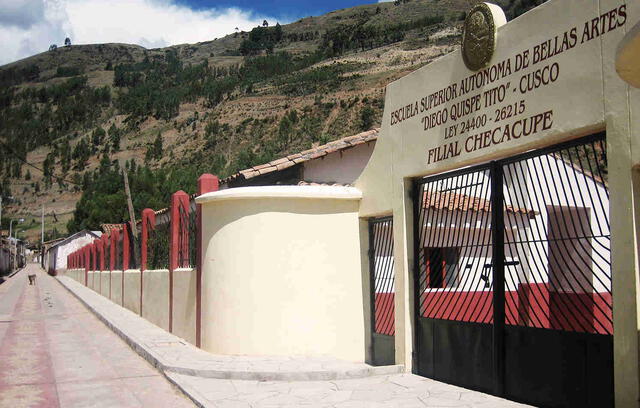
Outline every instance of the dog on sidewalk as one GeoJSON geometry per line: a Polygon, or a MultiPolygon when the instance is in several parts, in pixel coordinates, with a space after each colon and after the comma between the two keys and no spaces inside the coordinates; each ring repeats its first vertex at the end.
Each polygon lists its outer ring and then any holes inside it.
{"type": "Polygon", "coordinates": [[[35,285],[36,277],[36,275],[34,274],[30,274],[28,275],[29,285],[35,285]]]}

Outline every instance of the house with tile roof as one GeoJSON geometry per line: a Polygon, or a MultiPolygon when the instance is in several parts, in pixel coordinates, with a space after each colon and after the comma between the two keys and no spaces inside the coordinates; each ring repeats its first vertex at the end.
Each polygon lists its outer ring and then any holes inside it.
{"type": "Polygon", "coordinates": [[[99,231],[82,230],[68,237],[59,239],[45,243],[43,262],[43,267],[49,274],[54,276],[60,272],[67,269],[67,256],[78,249],[98,238],[103,234],[99,231]]]}
{"type": "Polygon", "coordinates": [[[313,183],[350,185],[357,179],[366,165],[373,151],[380,129],[373,129],[359,134],[346,137],[294,154],[242,170],[226,178],[221,181],[221,189],[228,188],[246,186],[277,185],[294,185],[302,183],[313,183]]]}

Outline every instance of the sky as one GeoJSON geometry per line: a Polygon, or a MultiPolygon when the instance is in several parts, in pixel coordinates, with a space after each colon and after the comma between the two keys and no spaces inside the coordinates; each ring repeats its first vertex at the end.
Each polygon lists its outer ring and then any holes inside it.
{"type": "Polygon", "coordinates": [[[0,0],[0,65],[21,59],[47,50],[51,44],[63,45],[66,37],[70,38],[73,44],[83,44],[115,42],[137,44],[149,48],[155,48],[184,43],[192,43],[214,39],[232,33],[236,27],[247,31],[266,20],[271,24],[278,22],[285,24],[306,16],[322,14],[334,10],[363,4],[374,3],[378,0],[174,0],[0,0]]]}

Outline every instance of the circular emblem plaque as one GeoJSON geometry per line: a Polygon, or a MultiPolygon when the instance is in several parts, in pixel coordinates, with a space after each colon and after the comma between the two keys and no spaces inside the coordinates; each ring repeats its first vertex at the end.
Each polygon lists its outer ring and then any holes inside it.
{"type": "Polygon", "coordinates": [[[496,25],[494,21],[493,15],[489,7],[486,3],[477,3],[469,12],[465,20],[462,44],[462,54],[464,62],[468,69],[476,71],[487,66],[490,61],[495,49],[496,39],[496,25]]]}

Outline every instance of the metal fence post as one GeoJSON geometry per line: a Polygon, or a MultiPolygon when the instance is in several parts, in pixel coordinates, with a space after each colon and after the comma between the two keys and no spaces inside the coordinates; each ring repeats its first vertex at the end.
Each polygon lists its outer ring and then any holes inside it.
{"type": "Polygon", "coordinates": [[[97,261],[96,270],[100,270],[104,269],[104,257],[102,243],[102,239],[97,239],[94,241],[97,247],[98,257],[97,261]]]}
{"type": "Polygon", "coordinates": [[[503,168],[501,162],[492,162],[491,167],[491,217],[493,286],[493,354],[494,376],[494,394],[502,397],[504,393],[504,379],[505,371],[504,354],[505,310],[505,271],[504,264],[505,260],[504,237],[505,230],[504,215],[503,168]]]}
{"type": "Polygon", "coordinates": [[[112,296],[112,272],[116,266],[117,247],[119,239],[119,230],[116,229],[111,232],[110,237],[110,261],[109,284],[109,300],[112,296]]]}
{"type": "MultiPolygon", "coordinates": [[[[202,298],[202,260],[203,254],[202,241],[202,208],[201,204],[196,204],[197,230],[197,235],[196,276],[196,346],[200,348],[201,344],[202,298]]],[[[219,180],[217,176],[210,174],[202,174],[198,180],[198,196],[210,192],[217,191],[219,188],[219,180]]]]}

